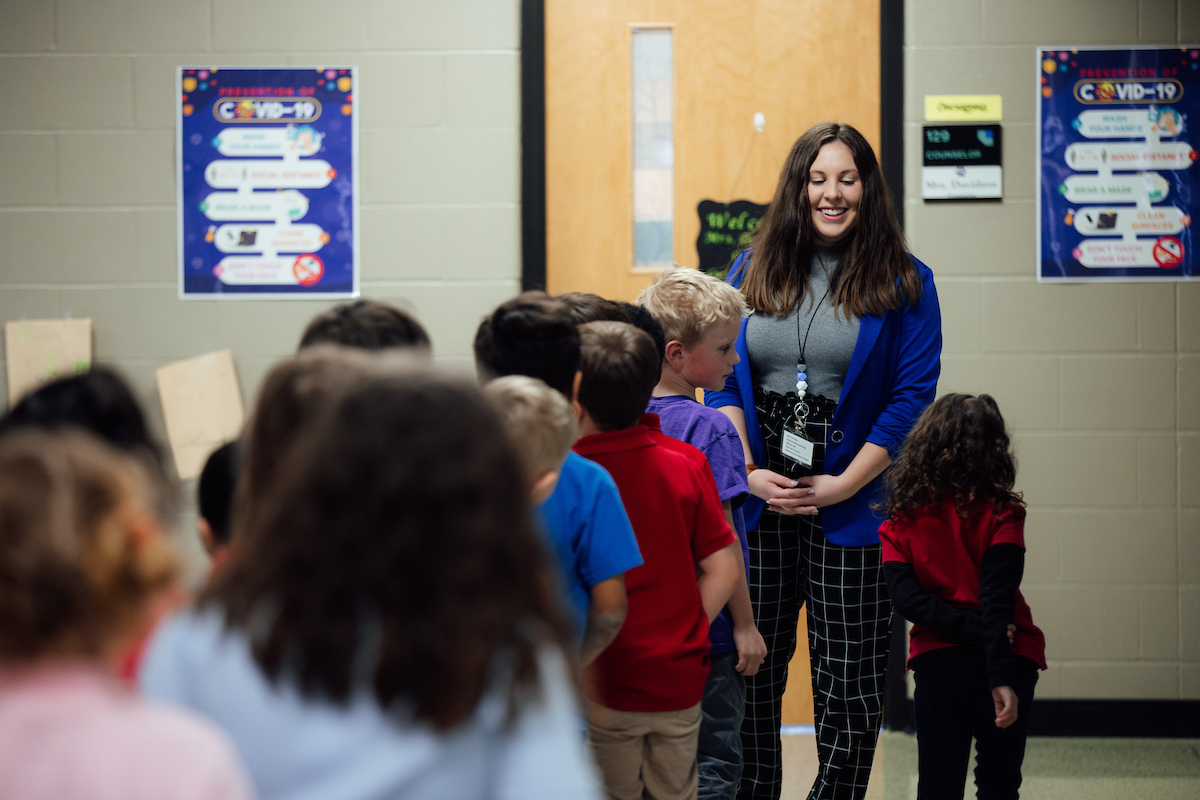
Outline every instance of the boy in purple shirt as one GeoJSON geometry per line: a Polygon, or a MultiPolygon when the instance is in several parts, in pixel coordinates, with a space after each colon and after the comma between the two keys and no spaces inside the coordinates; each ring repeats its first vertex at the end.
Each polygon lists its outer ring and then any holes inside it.
{"type": "MultiPolygon", "coordinates": [[[[652,285],[641,293],[638,300],[662,326],[666,340],[661,377],[646,410],[659,416],[662,432],[697,448],[708,458],[727,520],[739,538],[744,564],[748,563],[748,545],[741,507],[749,492],[743,449],[733,423],[723,414],[696,401],[696,389],[721,390],[739,357],[734,349],[745,307],[743,296],[733,287],[692,269],[677,266],[658,275],[652,285]]],[[[745,569],[733,596],[710,627],[711,665],[702,705],[702,718],[699,742],[699,798],[735,798],[743,764],[739,731],[745,704],[744,676],[754,675],[767,654],[764,640],[755,627],[745,569]]]]}

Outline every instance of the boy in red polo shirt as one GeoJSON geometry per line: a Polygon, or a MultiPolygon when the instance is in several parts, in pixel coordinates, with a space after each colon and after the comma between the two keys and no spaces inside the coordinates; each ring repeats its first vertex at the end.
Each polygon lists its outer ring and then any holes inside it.
{"type": "Polygon", "coordinates": [[[610,798],[696,798],[697,789],[697,738],[701,716],[700,704],[708,671],[708,625],[730,598],[741,570],[736,538],[726,522],[711,474],[693,460],[658,445],[647,427],[637,424],[660,374],[661,356],[649,335],[623,322],[595,322],[580,326],[582,349],[578,412],[582,436],[573,449],[606,468],[616,482],[633,527],[645,564],[625,573],[629,612],[618,636],[585,672],[590,740],[610,798]]]}

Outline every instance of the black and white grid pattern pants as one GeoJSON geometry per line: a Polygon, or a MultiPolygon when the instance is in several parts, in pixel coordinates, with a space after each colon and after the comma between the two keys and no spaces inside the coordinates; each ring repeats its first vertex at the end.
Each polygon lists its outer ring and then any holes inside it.
{"type": "MultiPolygon", "coordinates": [[[[892,609],[883,576],[879,546],[842,547],[828,543],[822,532],[820,516],[784,516],[766,510],[757,529],[750,533],[750,592],[757,625],[767,644],[768,655],[757,675],[747,678],[747,702],[742,731],[744,766],[738,798],[780,798],[782,773],[780,733],[782,696],[787,682],[787,666],[795,652],[799,609],[804,605],[807,611],[817,747],[820,767],[808,800],[861,800],[866,790],[880,724],[892,609]]],[[[791,418],[795,397],[756,392],[757,410],[769,460],[760,466],[791,477],[822,473],[825,445],[836,403],[810,396],[807,437],[815,443],[814,465],[806,471],[779,452],[783,426],[791,418]]]]}

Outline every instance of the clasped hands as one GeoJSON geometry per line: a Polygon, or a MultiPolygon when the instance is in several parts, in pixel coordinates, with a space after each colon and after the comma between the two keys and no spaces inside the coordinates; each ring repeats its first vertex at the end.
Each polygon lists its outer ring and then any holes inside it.
{"type": "Polygon", "coordinates": [[[749,474],[749,483],[752,494],[766,501],[768,510],[785,515],[819,515],[819,509],[842,502],[853,496],[855,489],[843,477],[825,474],[801,477],[793,479],[764,468],[758,468],[749,474]]]}

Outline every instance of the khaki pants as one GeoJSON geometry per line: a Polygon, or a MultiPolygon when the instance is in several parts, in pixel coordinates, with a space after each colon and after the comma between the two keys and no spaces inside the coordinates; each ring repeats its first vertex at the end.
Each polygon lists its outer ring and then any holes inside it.
{"type": "Polygon", "coordinates": [[[588,701],[589,740],[610,800],[696,800],[698,784],[697,749],[701,713],[700,704],[681,711],[644,713],[616,711],[588,701]]]}

